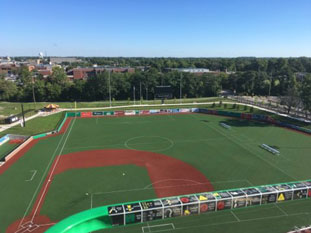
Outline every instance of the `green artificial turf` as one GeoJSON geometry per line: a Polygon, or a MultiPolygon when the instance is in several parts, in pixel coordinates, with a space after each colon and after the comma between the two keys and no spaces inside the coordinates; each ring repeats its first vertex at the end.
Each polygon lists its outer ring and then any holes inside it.
{"type": "Polygon", "coordinates": [[[44,117],[38,117],[34,119],[30,120],[26,122],[26,127],[22,127],[19,125],[13,127],[6,130],[2,132],[0,132],[0,137],[7,134],[15,134],[29,136],[38,134],[51,131],[55,129],[64,116],[64,113],[57,113],[52,115],[44,117]]]}
{"type": "Polygon", "coordinates": [[[134,201],[138,199],[156,198],[156,196],[153,189],[147,189],[140,192],[130,191],[123,191],[126,190],[136,190],[151,184],[151,182],[147,172],[144,168],[133,165],[123,165],[121,166],[97,167],[98,168],[79,169],[69,170],[63,173],[59,174],[54,178],[45,201],[44,207],[41,212],[44,215],[49,216],[52,221],[59,221],[66,217],[87,209],[120,202],[125,202],[134,201]]]}
{"type": "MultiPolygon", "coordinates": [[[[262,123],[201,114],[188,114],[186,115],[172,115],[107,118],[90,118],[73,120],[70,126],[65,134],[41,140],[8,170],[0,178],[0,187],[4,188],[5,192],[0,192],[0,199],[4,201],[0,208],[0,217],[3,226],[7,226],[15,220],[22,217],[35,191],[38,186],[46,168],[55,155],[97,149],[132,149],[152,151],[176,158],[188,163],[199,170],[211,181],[215,190],[310,179],[309,170],[311,159],[311,137],[282,128],[262,123]],[[259,147],[263,142],[276,148],[281,152],[279,156],[274,155],[259,147]],[[24,181],[31,176],[31,170],[39,171],[31,182],[24,181]],[[220,127],[219,122],[223,122],[231,126],[230,130],[220,127]],[[18,195],[22,189],[24,195],[18,195]]],[[[220,232],[229,229],[233,233],[254,231],[255,232],[285,232],[295,226],[311,223],[310,212],[311,200],[284,203],[240,210],[234,210],[235,216],[229,211],[166,220],[149,224],[159,224],[174,223],[177,232],[203,232],[208,228],[210,232],[220,232]]],[[[90,203],[85,194],[87,192],[108,192],[117,189],[129,189],[133,182],[124,183],[123,179],[118,179],[113,171],[120,171],[126,167],[121,166],[85,169],[78,169],[57,175],[53,181],[41,213],[49,215],[53,219],[65,217],[81,209],[88,208],[90,203]],[[98,182],[91,182],[89,178],[93,179],[98,182]],[[102,185],[101,180],[109,185],[102,185]],[[100,174],[105,174],[103,178],[100,174]]],[[[154,198],[154,192],[143,192],[139,189],[150,183],[145,170],[134,166],[129,166],[133,175],[128,177],[130,179],[135,176],[143,178],[137,186],[139,190],[94,197],[97,202],[103,204],[143,199],[154,198]]],[[[145,224],[112,230],[106,232],[140,232],[145,224]]]]}
{"type": "Polygon", "coordinates": [[[15,148],[19,145],[15,144],[11,144],[8,142],[5,143],[0,146],[0,159],[2,159],[4,157],[15,148]]]}

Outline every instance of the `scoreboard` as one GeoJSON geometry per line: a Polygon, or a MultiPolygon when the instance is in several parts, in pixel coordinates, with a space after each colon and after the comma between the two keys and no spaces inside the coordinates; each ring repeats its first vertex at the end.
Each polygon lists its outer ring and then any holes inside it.
{"type": "Polygon", "coordinates": [[[301,182],[295,182],[246,188],[202,193],[172,197],[150,200],[119,204],[115,205],[107,206],[109,218],[112,226],[118,226],[151,221],[177,217],[182,216],[194,215],[231,209],[242,208],[252,206],[283,202],[301,199],[311,198],[311,181],[303,181],[301,182]]]}
{"type": "Polygon", "coordinates": [[[171,87],[172,86],[156,86],[155,89],[155,98],[162,99],[171,99],[173,96],[173,91],[171,87]]]}

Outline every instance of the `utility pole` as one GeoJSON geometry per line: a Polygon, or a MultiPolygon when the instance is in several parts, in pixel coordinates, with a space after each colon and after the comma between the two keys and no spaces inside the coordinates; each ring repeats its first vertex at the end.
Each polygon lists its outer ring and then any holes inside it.
{"type": "Polygon", "coordinates": [[[35,81],[33,75],[32,77],[32,86],[33,98],[35,110],[36,110],[36,103],[35,94],[34,87],[35,81]]]}
{"type": "Polygon", "coordinates": [[[146,100],[148,100],[148,87],[146,87],[146,100]]]}
{"type": "Polygon", "coordinates": [[[25,118],[24,111],[23,104],[21,104],[22,115],[23,121],[23,127],[27,126],[26,125],[25,122],[25,118]]]}
{"type": "Polygon", "coordinates": [[[140,83],[140,104],[142,104],[142,91],[141,80],[140,83]]]}
{"type": "Polygon", "coordinates": [[[134,104],[135,106],[135,86],[133,86],[133,94],[134,104]]]}
{"type": "Polygon", "coordinates": [[[270,96],[271,92],[271,88],[272,78],[272,71],[270,74],[269,90],[268,96],[270,96]]]}
{"type": "Polygon", "coordinates": [[[180,74],[180,104],[182,101],[182,71],[180,74]]]}
{"type": "Polygon", "coordinates": [[[109,70],[108,75],[109,89],[109,96],[110,108],[112,106],[111,99],[111,89],[110,76],[111,70],[109,70]]]}

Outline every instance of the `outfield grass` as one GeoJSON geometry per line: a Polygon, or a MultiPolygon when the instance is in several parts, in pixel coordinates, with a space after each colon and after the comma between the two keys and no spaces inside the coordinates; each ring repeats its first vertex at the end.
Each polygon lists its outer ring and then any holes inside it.
{"type": "MultiPolygon", "coordinates": [[[[65,134],[41,140],[8,170],[0,178],[0,187],[4,187],[5,192],[0,192],[0,199],[4,201],[0,208],[0,216],[3,226],[7,226],[15,220],[22,217],[28,206],[32,207],[31,199],[35,191],[42,185],[41,178],[46,176],[45,168],[49,166],[55,155],[97,149],[126,149],[130,148],[138,150],[154,151],[183,161],[195,167],[209,179],[216,190],[309,179],[309,169],[311,149],[311,137],[289,130],[262,123],[201,114],[188,114],[186,115],[169,115],[108,118],[90,118],[74,120],[65,134]],[[281,152],[280,156],[276,156],[258,147],[263,143],[277,147],[281,152]],[[31,177],[31,170],[37,170],[37,174],[32,181],[24,181],[31,177]],[[231,130],[227,130],[219,125],[221,121],[231,126],[231,130]],[[19,195],[22,189],[23,195],[19,195]]],[[[117,202],[154,198],[154,193],[144,189],[150,182],[145,170],[141,168],[117,166],[83,170],[79,169],[59,174],[53,181],[41,213],[49,215],[54,220],[58,220],[68,215],[90,208],[90,200],[84,193],[103,192],[103,195],[95,195],[96,205],[107,204],[113,204],[117,202]],[[121,176],[115,174],[125,169],[130,169],[130,176],[126,177],[126,182],[121,176]],[[133,191],[117,192],[109,195],[105,192],[131,189],[132,185],[139,190],[133,191]]],[[[311,200],[284,203],[234,211],[235,216],[229,211],[214,213],[192,217],[171,219],[151,224],[173,223],[178,232],[203,232],[208,228],[209,232],[222,232],[224,227],[234,233],[252,231],[259,232],[285,232],[296,225],[305,225],[311,223],[310,215],[311,200]]],[[[104,232],[141,232],[142,225],[119,228],[104,232]]]]}
{"type": "MultiPolygon", "coordinates": [[[[49,216],[52,221],[59,221],[66,217],[74,214],[85,208],[87,206],[91,208],[102,206],[114,202],[114,203],[131,201],[134,198],[126,192],[121,191],[137,189],[149,185],[151,182],[148,173],[144,168],[133,165],[123,165],[121,166],[100,167],[94,168],[69,170],[63,173],[59,174],[55,177],[47,195],[44,207],[41,212],[44,215],[49,216]],[[73,179],[73,177],[79,177],[79,179],[73,179]]],[[[135,198],[140,199],[144,199],[152,197],[156,199],[156,196],[153,189],[147,189],[146,191],[137,193],[135,191],[135,198]]]]}
{"type": "Polygon", "coordinates": [[[2,159],[4,157],[11,151],[18,146],[16,145],[18,144],[11,144],[8,142],[5,143],[0,146],[0,159],[2,159]]]}
{"type": "MultiPolygon", "coordinates": [[[[0,132],[0,137],[6,134],[12,133],[15,134],[26,135],[28,136],[42,133],[54,130],[62,119],[63,115],[59,114],[54,114],[54,115],[42,118],[38,117],[27,122],[26,124],[26,128],[21,128],[20,126],[16,126],[8,130],[0,132]]],[[[221,110],[234,112],[249,113],[267,115],[277,120],[297,125],[301,127],[307,128],[311,129],[311,123],[306,123],[274,114],[254,108],[249,107],[236,104],[224,104],[220,105],[210,103],[212,104],[200,105],[185,105],[181,108],[195,108],[193,107],[202,108],[208,108],[216,110],[221,110]]],[[[150,109],[150,107],[146,107],[134,106],[136,107],[122,108],[116,108],[112,111],[119,110],[139,110],[150,109]]],[[[174,108],[174,106],[162,106],[158,107],[152,107],[155,109],[159,109],[159,108],[163,109],[174,108]]],[[[207,99],[198,99],[197,103],[198,102],[203,102],[207,99]]],[[[89,107],[94,105],[88,105],[88,103],[83,103],[86,105],[83,107],[89,107]]],[[[180,108],[181,106],[176,105],[175,108],[180,108]]],[[[187,101],[194,100],[192,99],[187,99],[187,101]]],[[[107,111],[107,109],[102,109],[103,111],[107,111]]],[[[212,101],[211,97],[208,101],[212,101]]],[[[95,105],[99,104],[97,101],[95,105]]],[[[218,101],[220,99],[214,99],[218,101]]],[[[47,103],[42,103],[43,105],[47,103]]],[[[31,106],[31,104],[28,105],[31,106]]],[[[100,110],[95,111],[101,111],[100,110]]]]}
{"type": "Polygon", "coordinates": [[[26,127],[22,127],[19,125],[15,126],[4,131],[0,132],[0,137],[7,134],[15,134],[29,136],[38,134],[51,131],[57,128],[58,124],[62,121],[63,118],[65,113],[61,112],[63,113],[58,113],[44,117],[38,117],[30,120],[26,122],[26,127]]]}
{"type": "MultiPolygon", "coordinates": [[[[81,108],[104,107],[110,107],[110,101],[94,101],[92,102],[40,102],[32,103],[34,102],[23,103],[24,107],[25,116],[27,117],[35,114],[37,110],[44,108],[47,105],[51,103],[58,104],[62,108],[81,108]]],[[[22,116],[21,103],[15,102],[0,102],[0,120],[10,115],[17,115],[22,116]]],[[[165,103],[175,104],[180,103],[189,103],[198,102],[196,103],[205,102],[209,102],[223,100],[225,99],[218,97],[207,97],[205,98],[189,98],[180,100],[176,99],[166,100],[165,103]]],[[[112,106],[116,106],[133,105],[134,101],[125,100],[123,101],[112,101],[112,106]]],[[[161,100],[144,100],[140,101],[138,100],[134,103],[139,104],[161,104],[161,100]]],[[[225,101],[233,101],[227,99],[225,101]]]]}

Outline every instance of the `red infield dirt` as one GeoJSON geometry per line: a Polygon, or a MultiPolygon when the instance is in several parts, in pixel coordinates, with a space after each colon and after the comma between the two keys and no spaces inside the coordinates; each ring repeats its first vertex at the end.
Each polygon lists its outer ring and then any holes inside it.
{"type": "MultiPolygon", "coordinates": [[[[132,164],[146,168],[150,177],[152,183],[149,187],[153,187],[158,197],[163,197],[201,192],[212,191],[213,187],[207,178],[200,172],[197,169],[186,163],[168,156],[152,152],[132,150],[94,150],[90,151],[76,152],[60,156],[59,160],[56,158],[50,169],[49,173],[41,189],[30,215],[23,220],[22,226],[25,226],[24,231],[28,229],[36,233],[45,231],[52,224],[46,216],[40,216],[40,210],[44,202],[44,200],[54,176],[67,170],[73,169],[97,167],[132,164]],[[32,229],[33,225],[38,226],[34,229],[32,229]],[[31,227],[27,222],[31,222],[31,227]]],[[[8,227],[7,232],[16,232],[21,220],[17,220],[8,227]]]]}

